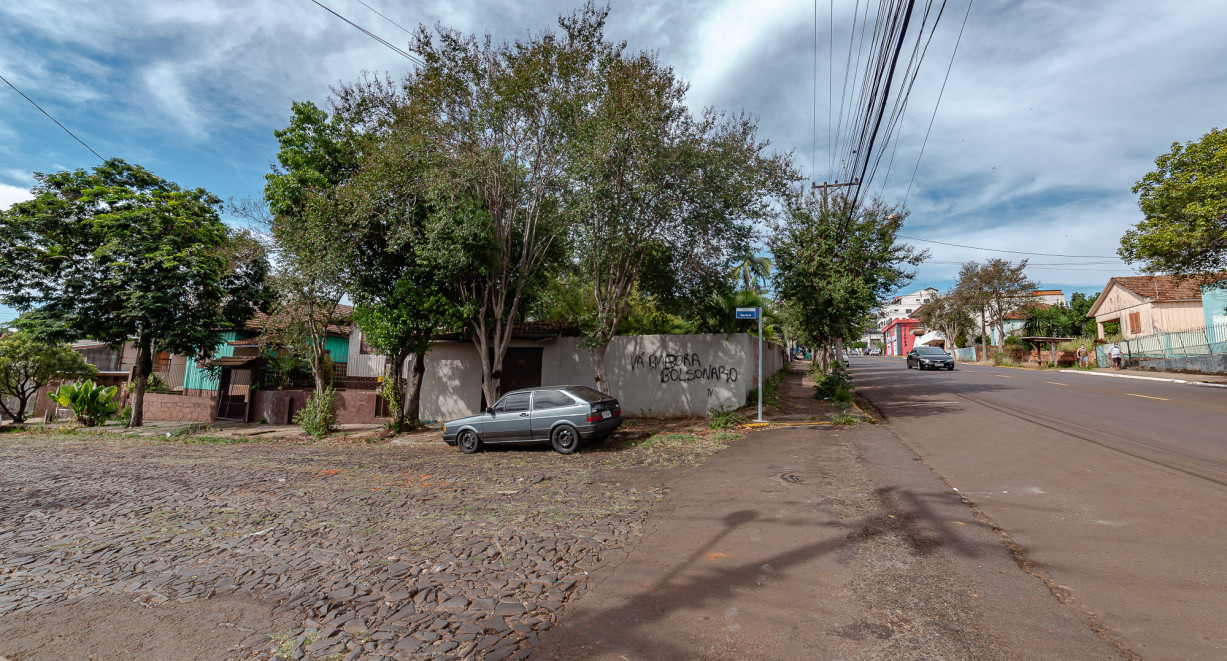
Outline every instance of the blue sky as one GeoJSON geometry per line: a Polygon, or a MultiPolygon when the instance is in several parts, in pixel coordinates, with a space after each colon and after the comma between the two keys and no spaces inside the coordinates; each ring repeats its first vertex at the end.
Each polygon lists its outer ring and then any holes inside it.
{"type": "MultiPolygon", "coordinates": [[[[997,249],[1081,255],[1114,255],[1122,232],[1141,218],[1130,188],[1175,141],[1192,141],[1223,122],[1223,102],[1227,97],[1227,4],[1214,0],[1162,3],[1138,0],[1071,2],[976,0],[915,180],[911,177],[966,4],[951,0],[902,122],[894,169],[876,182],[889,202],[902,201],[910,181],[908,236],[997,249]]],[[[287,123],[291,100],[326,101],[330,85],[356,79],[364,69],[399,76],[410,63],[307,0],[49,2],[27,0],[0,4],[0,72],[104,156],[121,156],[185,186],[202,186],[225,198],[258,196],[276,146],[271,132],[287,123]]],[[[749,111],[760,118],[761,133],[820,181],[827,179],[827,70],[835,68],[838,97],[853,2],[819,3],[817,150],[814,127],[814,3],[797,1],[613,2],[608,34],[636,49],[653,49],[691,85],[690,105],[749,111]],[[828,60],[831,11],[834,16],[834,62],[828,60]]],[[[0,87],[0,208],[27,197],[33,173],[93,166],[96,158],[5,85],[0,87]]],[[[410,30],[421,22],[511,39],[552,25],[556,16],[579,3],[363,0],[410,30]]],[[[1134,273],[1118,261],[1035,256],[1029,274],[1047,287],[1097,292],[1110,276],[1134,273]]],[[[947,288],[961,261],[1011,255],[922,243],[934,253],[908,291],[928,286],[947,288]]],[[[320,0],[338,12],[402,47],[408,35],[355,0],[320,0]]],[[[0,322],[13,315],[0,307],[0,322]]]]}

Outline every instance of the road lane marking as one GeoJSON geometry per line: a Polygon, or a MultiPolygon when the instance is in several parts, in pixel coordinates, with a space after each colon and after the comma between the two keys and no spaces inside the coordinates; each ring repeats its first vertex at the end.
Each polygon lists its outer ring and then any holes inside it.
{"type": "Polygon", "coordinates": [[[1152,399],[1166,401],[1170,401],[1169,398],[1156,397],[1138,394],[1126,393],[1127,395],[1137,397],[1152,399]]]}
{"type": "Polygon", "coordinates": [[[1053,384],[1054,385],[1067,386],[1070,384],[1067,384],[1055,382],[1046,381],[1045,383],[1053,384]]]}
{"type": "Polygon", "coordinates": [[[993,376],[996,376],[1002,378],[1011,378],[1010,376],[1006,375],[997,374],[993,374],[993,376]]]}

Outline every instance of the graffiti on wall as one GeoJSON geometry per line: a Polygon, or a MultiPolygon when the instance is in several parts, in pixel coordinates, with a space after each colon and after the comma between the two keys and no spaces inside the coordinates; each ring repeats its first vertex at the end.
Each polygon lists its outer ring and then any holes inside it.
{"type": "Polygon", "coordinates": [[[737,368],[724,365],[704,365],[698,353],[674,353],[646,354],[641,352],[630,359],[632,372],[642,369],[649,373],[658,373],[661,383],[701,381],[712,381],[728,383],[736,383],[739,375],[737,368]]]}

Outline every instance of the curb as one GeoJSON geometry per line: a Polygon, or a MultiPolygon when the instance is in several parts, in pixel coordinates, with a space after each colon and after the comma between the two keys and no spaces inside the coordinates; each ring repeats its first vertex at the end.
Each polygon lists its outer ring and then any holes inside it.
{"type": "Polygon", "coordinates": [[[1062,369],[1058,372],[1065,373],[1087,374],[1106,377],[1156,381],[1174,383],[1204,387],[1227,388],[1227,384],[1215,383],[1169,378],[1106,373],[1102,372],[1080,370],[1062,369]]]}

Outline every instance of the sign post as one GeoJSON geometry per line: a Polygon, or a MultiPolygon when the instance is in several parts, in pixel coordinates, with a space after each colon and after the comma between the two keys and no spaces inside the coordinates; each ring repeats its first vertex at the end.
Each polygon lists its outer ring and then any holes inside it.
{"type": "Polygon", "coordinates": [[[763,373],[763,341],[762,318],[762,310],[760,306],[753,308],[736,308],[736,319],[758,319],[758,352],[757,356],[758,370],[758,386],[757,390],[758,394],[758,413],[756,422],[764,422],[763,417],[763,392],[764,388],[763,373]]]}

